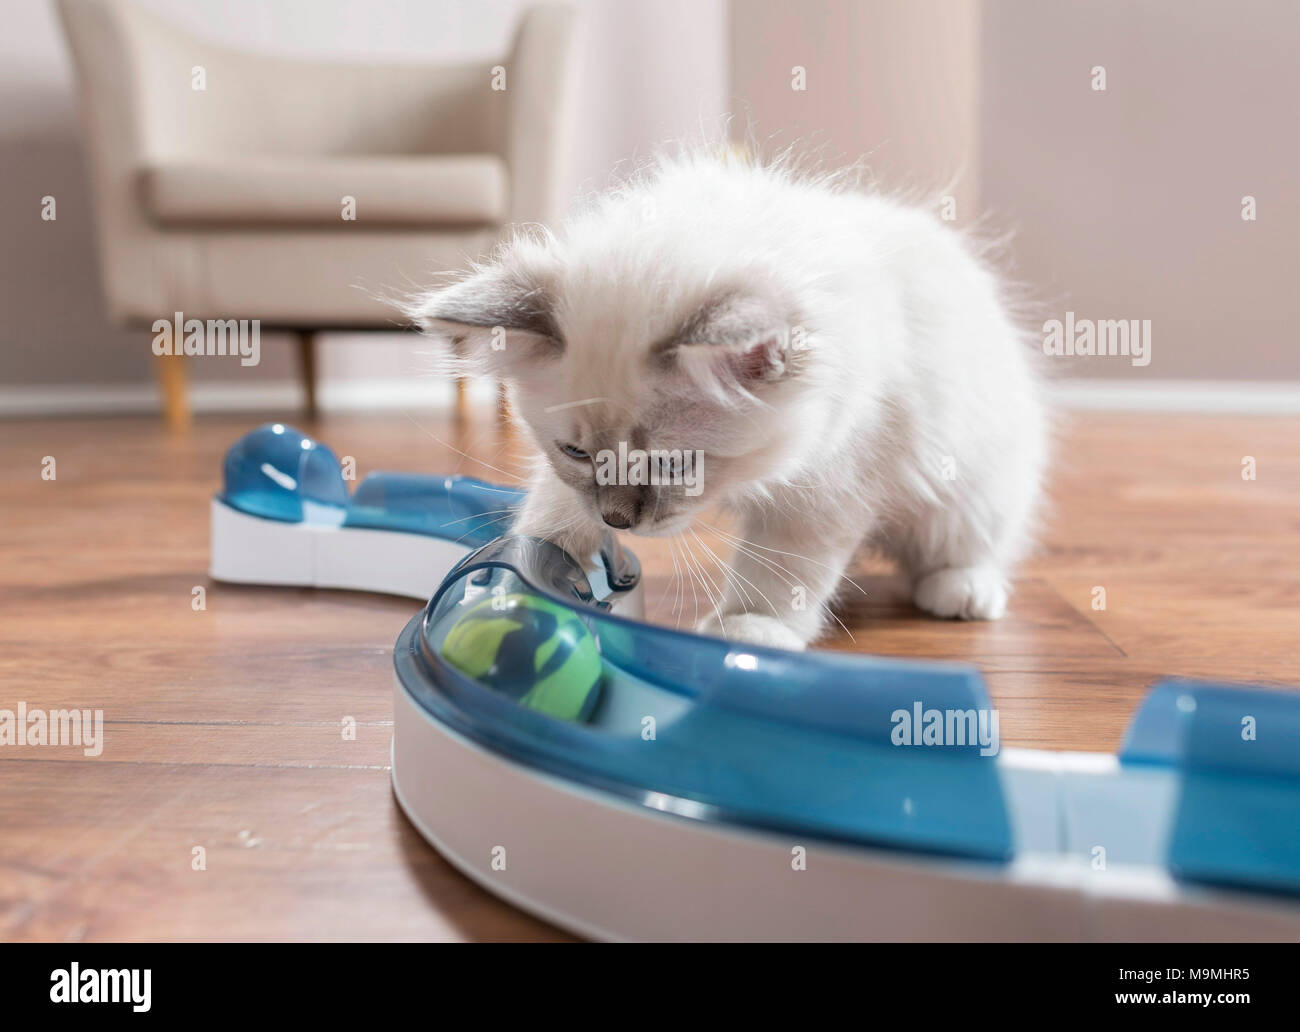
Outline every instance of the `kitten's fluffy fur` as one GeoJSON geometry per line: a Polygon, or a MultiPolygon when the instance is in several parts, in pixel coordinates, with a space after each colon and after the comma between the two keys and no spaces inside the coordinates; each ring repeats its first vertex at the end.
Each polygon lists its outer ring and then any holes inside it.
{"type": "Polygon", "coordinates": [[[785,164],[765,165],[698,152],[660,160],[553,234],[525,231],[458,282],[423,296],[412,308],[427,331],[448,341],[459,370],[500,376],[541,455],[516,531],[555,539],[576,554],[591,554],[606,521],[649,536],[683,533],[706,508],[723,503],[739,515],[743,540],[700,630],[761,644],[800,649],[819,635],[853,552],[864,543],[893,557],[911,580],[916,606],[940,617],[996,619],[1005,611],[1009,571],[1027,547],[1045,459],[1047,422],[1032,353],[1009,316],[996,279],[965,240],[930,213],[827,177],[805,176],[785,164]],[[633,448],[701,449],[705,457],[702,494],[690,497],[681,486],[597,485],[589,458],[622,442],[633,448]]]}

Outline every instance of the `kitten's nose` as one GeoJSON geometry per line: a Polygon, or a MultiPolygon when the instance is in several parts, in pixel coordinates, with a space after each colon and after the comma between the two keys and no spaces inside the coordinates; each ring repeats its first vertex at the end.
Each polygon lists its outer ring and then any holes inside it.
{"type": "Polygon", "coordinates": [[[646,500],[646,491],[644,487],[633,485],[608,485],[600,489],[598,502],[603,522],[612,529],[627,530],[637,523],[646,500]]]}

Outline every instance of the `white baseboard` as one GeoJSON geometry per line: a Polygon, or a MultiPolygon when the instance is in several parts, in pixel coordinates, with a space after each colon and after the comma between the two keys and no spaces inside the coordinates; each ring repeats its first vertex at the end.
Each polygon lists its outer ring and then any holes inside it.
{"type": "MultiPolygon", "coordinates": [[[[1300,382],[1129,381],[1065,380],[1052,384],[1057,405],[1077,410],[1266,414],[1300,414],[1300,382]]],[[[0,417],[152,414],[159,411],[158,392],[152,384],[0,386],[0,417]]],[[[454,396],[451,383],[443,378],[417,377],[324,382],[320,385],[319,404],[326,411],[428,410],[449,407],[454,396]]],[[[194,383],[189,390],[192,408],[197,413],[293,412],[302,406],[301,387],[289,380],[248,385],[235,382],[194,383]]],[[[470,384],[470,400],[491,403],[495,389],[491,383],[481,381],[470,384]]]]}
{"type": "Polygon", "coordinates": [[[1300,382],[1202,381],[1146,381],[1060,380],[1052,385],[1057,404],[1065,408],[1090,411],[1169,412],[1300,415],[1300,382]]]}
{"type": "MultiPolygon", "coordinates": [[[[0,386],[0,417],[80,416],[157,414],[160,410],[159,394],[154,384],[0,386]]],[[[454,399],[453,386],[449,380],[427,377],[320,383],[317,403],[325,411],[426,410],[450,407],[454,399]]],[[[302,387],[295,381],[284,380],[249,385],[232,382],[191,383],[189,393],[191,408],[196,413],[280,412],[291,413],[303,407],[302,387]]],[[[495,397],[495,385],[482,381],[469,384],[470,401],[490,403],[495,397]]]]}

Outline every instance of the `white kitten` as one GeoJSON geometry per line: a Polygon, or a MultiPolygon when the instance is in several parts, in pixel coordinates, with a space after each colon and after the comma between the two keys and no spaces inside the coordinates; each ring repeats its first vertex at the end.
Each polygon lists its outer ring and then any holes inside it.
{"type": "Polygon", "coordinates": [[[912,580],[915,604],[937,616],[995,620],[1005,612],[1010,568],[1026,549],[1046,454],[1047,422],[1032,353],[1008,315],[996,279],[960,237],[927,212],[792,169],[694,153],[662,160],[567,223],[559,233],[524,232],[461,281],[425,295],[410,307],[427,331],[449,341],[458,371],[500,376],[542,456],[515,531],[553,539],[577,554],[590,554],[606,525],[654,536],[683,533],[706,508],[723,503],[740,515],[743,539],[703,631],[757,643],[800,649],[818,636],[853,552],[864,543],[893,557],[912,580]],[[647,464],[610,465],[623,450],[687,455],[651,455],[647,464]]]}

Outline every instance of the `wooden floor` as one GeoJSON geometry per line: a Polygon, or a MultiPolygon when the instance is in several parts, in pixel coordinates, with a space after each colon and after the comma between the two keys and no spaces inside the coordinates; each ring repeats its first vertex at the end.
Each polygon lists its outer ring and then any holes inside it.
{"type": "MultiPolygon", "coordinates": [[[[106,748],[93,760],[74,749],[0,748],[0,939],[551,939],[561,934],[495,900],[455,872],[416,836],[397,809],[389,791],[390,649],[413,603],[374,595],[222,586],[207,579],[208,498],[217,486],[222,450],[254,419],[201,420],[188,436],[169,436],[152,420],[0,422],[0,708],[100,708],[106,717],[106,748]],[[339,729],[347,716],[358,724],[355,740],[345,741],[339,729]],[[206,609],[191,607],[194,588],[206,588],[206,609]],[[56,479],[41,479],[46,456],[54,457],[56,479]],[[205,852],[206,870],[191,869],[196,846],[205,852]]],[[[937,622],[913,611],[889,571],[867,562],[858,573],[869,597],[854,596],[842,616],[848,627],[828,647],[972,661],[985,671],[1008,745],[1113,751],[1144,688],[1164,674],[1300,684],[1300,419],[1079,414],[1062,432],[1043,550],[1023,571],[1008,617],[995,625],[937,622]],[[1255,458],[1257,480],[1241,477],[1246,456],[1255,458]],[[1105,589],[1105,610],[1093,608],[1097,588],[1105,589]]],[[[507,471],[518,468],[518,450],[484,410],[459,432],[442,416],[329,417],[313,429],[338,452],[356,457],[359,475],[377,468],[503,475],[457,454],[465,451],[507,471]]],[[[672,565],[667,552],[638,542],[658,618],[673,621],[672,565]]]]}

